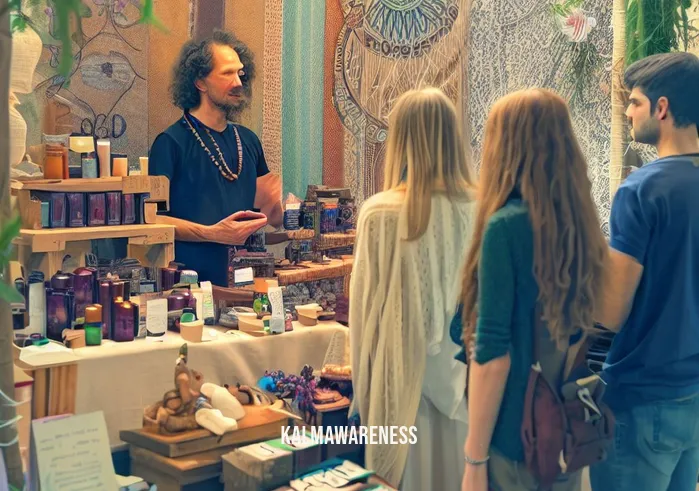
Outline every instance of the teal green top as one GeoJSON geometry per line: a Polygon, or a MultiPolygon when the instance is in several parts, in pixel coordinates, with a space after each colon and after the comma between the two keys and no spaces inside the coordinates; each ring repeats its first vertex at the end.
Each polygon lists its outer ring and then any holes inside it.
{"type": "MultiPolygon", "coordinates": [[[[526,205],[521,200],[512,199],[489,219],[483,238],[478,274],[479,282],[478,314],[476,332],[475,361],[481,365],[510,353],[511,367],[506,384],[504,395],[491,443],[498,452],[513,461],[524,462],[524,454],[521,438],[521,429],[524,401],[530,369],[532,364],[534,321],[538,288],[533,272],[533,232],[526,205]]],[[[452,325],[452,339],[460,328],[452,325]]],[[[454,323],[460,323],[460,316],[456,315],[454,323]]],[[[463,353],[456,358],[463,359],[463,353]]]]}

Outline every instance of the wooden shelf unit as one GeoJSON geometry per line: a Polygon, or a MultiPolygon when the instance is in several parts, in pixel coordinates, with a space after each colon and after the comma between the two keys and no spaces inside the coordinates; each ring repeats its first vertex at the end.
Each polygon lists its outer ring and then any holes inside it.
{"type": "Polygon", "coordinates": [[[86,193],[119,192],[126,194],[150,194],[149,198],[145,200],[144,209],[144,220],[146,224],[154,224],[157,211],[169,211],[169,179],[164,176],[127,176],[90,179],[77,178],[62,180],[55,179],[29,180],[25,181],[13,180],[11,184],[12,195],[17,199],[23,228],[35,230],[42,229],[41,222],[41,205],[39,201],[32,198],[31,191],[86,193]]]}
{"type": "Polygon", "coordinates": [[[17,258],[23,267],[25,272],[42,271],[47,279],[61,269],[64,257],[68,255],[79,260],[79,266],[84,266],[85,254],[92,252],[92,240],[124,238],[128,239],[127,253],[128,257],[137,259],[146,267],[166,267],[174,258],[174,247],[175,231],[173,225],[151,224],[126,225],[91,227],[43,229],[38,230],[22,229],[19,236],[12,241],[17,247],[17,258]]]}

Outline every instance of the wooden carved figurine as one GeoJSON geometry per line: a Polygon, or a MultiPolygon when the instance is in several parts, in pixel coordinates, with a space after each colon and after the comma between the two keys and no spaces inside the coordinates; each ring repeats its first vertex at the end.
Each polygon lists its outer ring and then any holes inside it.
{"type": "Polygon", "coordinates": [[[187,344],[181,346],[175,365],[174,389],[165,393],[162,400],[144,409],[144,428],[157,433],[169,434],[198,429],[202,427],[216,434],[220,435],[237,429],[237,421],[245,416],[245,411],[240,402],[226,388],[210,383],[205,383],[200,372],[190,369],[187,365],[187,344]]]}

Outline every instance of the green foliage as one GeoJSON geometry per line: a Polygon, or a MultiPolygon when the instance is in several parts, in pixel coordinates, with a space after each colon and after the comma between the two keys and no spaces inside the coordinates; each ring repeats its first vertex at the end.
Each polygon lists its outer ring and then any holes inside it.
{"type": "MultiPolygon", "coordinates": [[[[563,93],[570,94],[568,103],[572,106],[584,100],[586,92],[596,79],[596,74],[602,60],[595,44],[588,39],[582,42],[576,42],[568,41],[570,52],[570,66],[562,82],[563,93]]],[[[551,5],[550,10],[554,17],[554,21],[558,22],[557,16],[565,18],[572,14],[575,9],[583,9],[584,0],[556,0],[551,5]]],[[[558,50],[559,63],[565,58],[566,54],[563,50],[558,50]]],[[[559,35],[561,42],[565,42],[565,36],[559,35]]]]}
{"type": "Polygon", "coordinates": [[[596,71],[602,59],[595,45],[589,42],[583,43],[573,43],[573,51],[570,69],[564,83],[571,90],[571,94],[569,102],[571,106],[584,99],[584,96],[596,79],[596,71]]]}
{"type": "Polygon", "coordinates": [[[638,60],[654,54],[665,53],[681,50],[686,51],[697,29],[690,25],[687,12],[697,0],[686,0],[627,0],[626,9],[626,64],[629,65],[638,60]]]}
{"type": "Polygon", "coordinates": [[[555,3],[551,6],[553,13],[564,17],[569,15],[573,10],[577,8],[581,8],[584,0],[563,0],[555,3]]]}
{"type": "Polygon", "coordinates": [[[8,222],[4,224],[0,230],[0,298],[8,303],[19,302],[24,302],[23,296],[12,286],[6,281],[2,274],[6,269],[12,256],[13,246],[12,242],[14,238],[18,236],[21,228],[21,221],[19,216],[16,216],[8,222]]]}
{"type": "Polygon", "coordinates": [[[166,32],[166,29],[162,23],[157,19],[154,13],[153,4],[153,0],[146,0],[143,7],[141,11],[141,18],[139,22],[146,24],[151,24],[160,29],[166,32]]]}

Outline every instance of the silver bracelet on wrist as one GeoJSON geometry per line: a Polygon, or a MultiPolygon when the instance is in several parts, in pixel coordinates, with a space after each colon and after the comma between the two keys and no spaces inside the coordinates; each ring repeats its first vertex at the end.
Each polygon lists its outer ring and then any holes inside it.
{"type": "Polygon", "coordinates": [[[474,460],[469,457],[469,456],[465,455],[464,458],[466,463],[470,465],[474,465],[477,466],[486,464],[489,460],[490,456],[488,456],[483,460],[474,460]]]}

